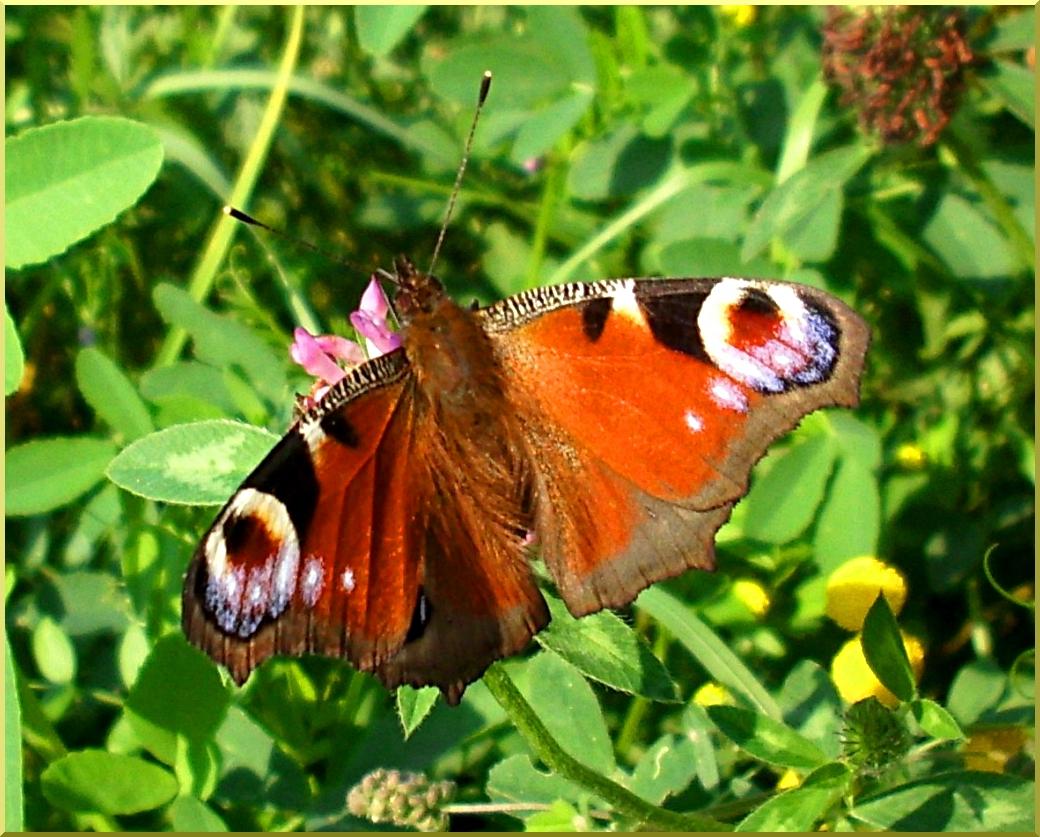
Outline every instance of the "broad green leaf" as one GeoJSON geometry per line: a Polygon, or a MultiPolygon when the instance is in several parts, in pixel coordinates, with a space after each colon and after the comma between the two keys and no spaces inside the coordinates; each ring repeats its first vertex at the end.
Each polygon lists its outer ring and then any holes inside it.
{"type": "Polygon", "coordinates": [[[841,191],[836,190],[826,193],[815,207],[794,223],[784,236],[784,240],[791,254],[803,262],[814,263],[827,262],[833,255],[837,246],[844,206],[844,197],[841,191]]]}
{"type": "Polygon", "coordinates": [[[162,144],[150,127],[119,117],[88,116],[31,129],[6,140],[5,194],[6,200],[6,265],[12,269],[47,260],[111,221],[135,203],[157,176],[163,157],[162,144]]]}
{"type": "MultiPolygon", "coordinates": [[[[990,158],[982,161],[981,167],[985,175],[1010,204],[1023,232],[1031,242],[1035,241],[1035,230],[1034,221],[1036,209],[1035,185],[1031,177],[1033,170],[1031,163],[1028,165],[997,158],[990,158]]],[[[982,329],[988,324],[984,317],[982,329]]]]}
{"type": "Polygon", "coordinates": [[[880,682],[902,701],[913,700],[916,688],[913,674],[897,623],[884,596],[880,594],[871,607],[864,621],[862,632],[862,646],[868,664],[880,682]]]}
{"type": "Polygon", "coordinates": [[[72,682],[76,674],[77,663],[75,650],[68,636],[51,617],[45,616],[37,623],[32,634],[32,648],[37,667],[44,678],[52,683],[65,685],[72,682]]]}
{"type": "Polygon", "coordinates": [[[615,34],[610,47],[617,51],[623,65],[635,68],[640,68],[646,65],[648,57],[654,49],[647,21],[646,11],[636,6],[613,6],[615,34]]]}
{"type": "Polygon", "coordinates": [[[4,808],[4,829],[10,833],[24,830],[22,777],[23,779],[22,738],[22,711],[19,701],[17,681],[9,641],[5,630],[4,691],[5,710],[4,715],[5,745],[4,750],[5,781],[4,808]]]}
{"type": "Polygon", "coordinates": [[[1011,775],[965,771],[955,771],[928,777],[897,786],[870,798],[857,801],[850,813],[853,818],[879,829],[903,832],[979,832],[1012,831],[1035,832],[1035,782],[1011,775]]]}
{"type": "Polygon", "coordinates": [[[670,64],[661,64],[642,68],[631,73],[625,81],[625,90],[632,100],[645,111],[642,120],[643,131],[649,136],[658,137],[666,135],[675,119],[693,96],[694,91],[687,73],[670,64]]]}
{"type": "Polygon", "coordinates": [[[1035,97],[1036,83],[1034,71],[1024,65],[1001,60],[992,61],[988,72],[979,76],[989,91],[1003,101],[1007,109],[1031,129],[1035,129],[1035,97]]]}
{"type": "Polygon", "coordinates": [[[538,43],[572,88],[592,88],[597,82],[597,72],[596,63],[589,47],[589,32],[583,16],[577,7],[562,5],[533,5],[525,8],[530,37],[538,43]]]}
{"type": "Polygon", "coordinates": [[[770,798],[739,823],[735,830],[739,832],[811,832],[817,823],[846,793],[853,778],[851,771],[844,764],[828,764],[820,767],[806,779],[800,787],[779,794],[770,798]]]}
{"type": "Polygon", "coordinates": [[[698,757],[696,747],[689,737],[669,734],[660,738],[644,752],[634,770],[628,786],[634,793],[652,803],[660,805],[667,798],[678,794],[688,787],[697,775],[698,757]]]}
{"type": "Polygon", "coordinates": [[[64,547],[62,555],[64,563],[70,567],[84,566],[94,557],[98,541],[107,535],[111,536],[115,532],[123,510],[120,492],[115,486],[110,484],[97,491],[85,505],[81,511],[76,525],[64,547]]]}
{"type": "MultiPolygon", "coordinates": [[[[696,182],[667,201],[649,219],[653,241],[663,248],[672,243],[687,241],[726,241],[734,246],[733,255],[726,254],[727,261],[739,265],[740,269],[729,274],[705,274],[698,270],[680,266],[676,269],[663,269],[664,275],[768,275],[767,271],[759,271],[750,265],[769,265],[769,273],[776,268],[767,260],[763,259],[745,263],[740,259],[739,249],[736,244],[749,216],[750,205],[762,188],[752,183],[735,181],[731,183],[696,182]]],[[[746,169],[749,174],[769,182],[768,174],[749,165],[746,169]]]]}
{"type": "Polygon", "coordinates": [[[17,329],[8,309],[5,300],[4,311],[5,330],[4,341],[5,365],[5,396],[11,395],[19,389],[24,371],[24,353],[17,329]]]}
{"type": "Polygon", "coordinates": [[[398,716],[406,739],[410,737],[428,715],[436,703],[440,692],[436,687],[429,686],[418,688],[405,685],[398,688],[395,695],[398,716]]]}
{"type": "Polygon", "coordinates": [[[821,572],[829,573],[851,557],[876,554],[880,532],[881,517],[879,489],[876,477],[855,458],[841,457],[817,522],[814,533],[814,557],[821,572]]]}
{"type": "MultiPolygon", "coordinates": [[[[192,338],[196,355],[200,359],[221,369],[239,367],[257,392],[279,404],[286,396],[288,387],[284,363],[264,340],[249,328],[230,316],[218,315],[196,301],[183,289],[165,283],[157,286],[153,294],[155,305],[166,322],[183,328],[192,338]]],[[[284,358],[288,356],[288,344],[286,346],[284,358]]]]}
{"type": "Polygon", "coordinates": [[[227,826],[219,815],[205,803],[193,796],[180,796],[169,806],[168,815],[172,829],[176,832],[224,832],[228,830],[227,826]]]}
{"type": "Polygon", "coordinates": [[[658,258],[661,272],[666,275],[707,276],[747,276],[767,275],[775,269],[767,260],[758,258],[746,263],[741,259],[739,247],[733,242],[716,238],[702,238],[698,237],[675,241],[663,247],[658,258]]]}
{"type": "Polygon", "coordinates": [[[361,5],[354,8],[354,18],[359,44],[364,51],[378,57],[386,56],[401,42],[426,11],[427,5],[361,5]]]}
{"type": "Polygon", "coordinates": [[[82,350],[76,358],[75,368],[77,384],[83,397],[99,416],[128,442],[145,435],[154,429],[148,412],[134,386],[118,366],[97,348],[90,347],[82,350]]]}
{"type": "Polygon", "coordinates": [[[682,724],[685,735],[692,745],[695,756],[694,763],[697,779],[703,788],[710,791],[718,788],[720,783],[719,766],[713,738],[715,729],[704,707],[691,700],[682,714],[682,724]]]}
{"type": "Polygon", "coordinates": [[[911,707],[914,717],[923,730],[934,739],[949,740],[963,739],[965,736],[957,722],[949,712],[936,702],[926,698],[920,698],[913,701],[911,707]]]}
{"type": "Polygon", "coordinates": [[[487,797],[496,802],[531,804],[549,804],[558,799],[565,799],[575,801],[591,798],[588,792],[571,782],[555,774],[541,772],[534,767],[528,755],[512,755],[497,764],[489,771],[486,786],[487,797]]]}
{"type": "Polygon", "coordinates": [[[772,239],[779,238],[786,239],[789,234],[798,232],[827,200],[832,200],[831,193],[843,190],[844,186],[859,170],[871,156],[871,150],[861,146],[850,146],[832,150],[812,160],[803,168],[772,190],[757,211],[746,233],[741,253],[743,260],[748,261],[761,252],[772,239]]]}
{"type": "Polygon", "coordinates": [[[89,490],[103,478],[106,466],[110,463],[116,452],[115,446],[108,440],[83,436],[37,439],[8,449],[6,456],[6,515],[13,516],[41,514],[70,503],[89,490]]]}
{"type": "Polygon", "coordinates": [[[261,799],[270,805],[297,810],[303,809],[310,799],[306,776],[297,760],[288,757],[276,745],[271,733],[237,705],[231,705],[223,722],[217,731],[215,739],[223,762],[221,779],[215,794],[216,798],[233,804],[250,805],[261,799]]]}
{"type": "Polygon", "coordinates": [[[131,687],[136,680],[141,669],[151,650],[151,643],[145,630],[140,624],[132,623],[123,635],[119,645],[117,661],[122,682],[127,688],[131,687]]]}
{"type": "Polygon", "coordinates": [[[508,91],[508,101],[490,106],[488,111],[505,107],[534,112],[535,104],[560,95],[569,87],[569,82],[542,46],[532,39],[507,35],[492,35],[480,39],[479,43],[471,43],[454,49],[444,56],[434,56],[429,51],[424,55],[423,70],[434,93],[461,106],[472,108],[475,104],[479,81],[484,71],[491,70],[494,76],[493,88],[488,101],[495,99],[497,91],[508,91]]]}
{"type": "Polygon", "coordinates": [[[525,818],[524,823],[524,831],[530,833],[564,833],[588,830],[588,824],[585,820],[571,804],[563,800],[555,800],[547,810],[538,812],[525,818]],[[584,823],[584,827],[579,828],[579,823],[584,823]]]}
{"type": "Polygon", "coordinates": [[[588,109],[592,101],[592,93],[578,92],[559,100],[547,107],[538,109],[521,127],[513,146],[510,157],[515,164],[521,165],[526,161],[539,157],[549,152],[560,138],[570,130],[581,118],[588,109]]]}
{"type": "Polygon", "coordinates": [[[112,461],[107,470],[108,477],[122,488],[135,494],[166,502],[199,505],[222,505],[248,474],[270,450],[277,441],[276,437],[264,430],[233,421],[211,420],[167,428],[138,440],[126,448],[112,461]]]}
{"type": "Polygon", "coordinates": [[[707,707],[707,714],[720,730],[741,749],[756,758],[776,766],[807,770],[815,769],[828,760],[825,754],[812,742],[785,724],[751,710],[733,706],[719,705],[707,707]]]}
{"type": "Polygon", "coordinates": [[[224,718],[231,698],[216,668],[205,654],[189,646],[179,632],[166,636],[157,643],[142,667],[126,701],[126,705],[132,725],[142,741],[156,757],[171,765],[176,761],[177,735],[192,741],[204,741],[212,736],[224,718]]]}
{"type": "Polygon", "coordinates": [[[809,660],[800,660],[790,671],[784,681],[777,698],[784,712],[783,718],[789,725],[811,741],[815,742],[828,758],[836,758],[840,750],[839,736],[843,723],[841,700],[829,675],[817,662],[809,660]]]}
{"type": "Polygon", "coordinates": [[[177,794],[178,786],[175,777],[166,769],[140,758],[90,749],[70,753],[49,765],[41,774],[41,785],[44,796],[54,805],[64,810],[76,812],[97,812],[111,815],[132,814],[157,808],[167,803],[177,794]]]}
{"type": "Polygon", "coordinates": [[[504,297],[523,290],[527,264],[531,257],[531,247],[528,238],[514,231],[505,222],[492,222],[485,226],[482,236],[485,248],[482,258],[482,269],[500,296],[504,297]]]}
{"type": "Polygon", "coordinates": [[[223,370],[197,361],[182,361],[166,366],[153,368],[143,374],[140,383],[141,394],[149,400],[157,404],[177,398],[189,398],[213,404],[226,414],[230,414],[236,407],[235,403],[227,389],[223,370]]]}
{"type": "Polygon", "coordinates": [[[1023,51],[1035,46],[1036,33],[1035,26],[1036,20],[1035,9],[1028,8],[1021,11],[1012,12],[998,20],[985,44],[985,52],[990,55],[1001,52],[1023,51]]]}
{"type": "Polygon", "coordinates": [[[755,481],[745,501],[746,509],[744,532],[747,537],[772,544],[784,544],[799,536],[811,523],[823,498],[835,459],[836,446],[832,437],[824,435],[811,435],[782,452],[771,454],[775,462],[762,478],[755,481]]]}
{"type": "Polygon", "coordinates": [[[47,612],[53,613],[64,631],[74,638],[105,632],[120,633],[125,629],[128,621],[129,603],[121,582],[113,575],[107,572],[85,570],[61,573],[55,576],[52,583],[42,593],[42,602],[46,603],[47,612]]]}
{"type": "Polygon", "coordinates": [[[806,165],[811,149],[820,112],[828,91],[828,85],[821,79],[816,79],[802,94],[788,123],[776,175],[777,183],[782,183],[806,165]]]}
{"type": "Polygon", "coordinates": [[[166,627],[180,620],[180,598],[187,555],[187,543],[161,527],[142,525],[130,535],[121,552],[122,577],[136,617],[143,621],[152,635],[162,635],[166,627]]]}
{"type": "Polygon", "coordinates": [[[685,605],[658,585],[645,590],[636,601],[636,606],[648,613],[663,626],[684,646],[715,680],[741,693],[764,714],[776,719],[780,718],[781,713],[774,699],[751,672],[718,636],[685,605]]]}
{"type": "Polygon", "coordinates": [[[920,236],[950,269],[955,277],[962,279],[990,279],[1006,277],[1019,271],[1016,257],[1008,240],[980,205],[970,202],[956,193],[948,192],[941,199],[935,211],[920,236]]]}
{"type": "Polygon", "coordinates": [[[831,411],[826,414],[828,424],[834,432],[841,454],[856,459],[867,471],[876,469],[882,464],[882,448],[880,435],[877,429],[847,411],[831,411]]]}
{"type": "MultiPolygon", "coordinates": [[[[221,762],[219,750],[211,740],[190,739],[177,734],[175,745],[174,771],[179,783],[182,794],[188,794],[205,801],[211,797],[217,783],[221,762]]],[[[135,730],[140,729],[139,718],[128,712],[128,719],[135,730]]]]}
{"type": "Polygon", "coordinates": [[[960,669],[954,678],[949,690],[946,705],[950,712],[961,725],[968,726],[978,721],[995,708],[1005,693],[1007,686],[1007,675],[990,657],[970,661],[960,669]]]}
{"type": "Polygon", "coordinates": [[[542,652],[533,658],[528,665],[530,685],[524,694],[536,713],[562,748],[583,764],[605,775],[611,773],[615,767],[613,750],[602,711],[592,689],[576,668],[554,653],[542,652]]]}
{"type": "Polygon", "coordinates": [[[19,669],[17,662],[13,657],[8,657],[15,683],[19,705],[21,712],[21,732],[25,745],[38,753],[44,762],[51,762],[65,755],[67,751],[63,743],[43,709],[39,700],[26,678],[19,669]]]}
{"type": "MultiPolygon", "coordinates": [[[[611,197],[627,196],[656,182],[666,170],[671,150],[670,143],[653,140],[639,133],[633,125],[624,123],[610,133],[579,145],[573,154],[573,161],[568,170],[567,190],[575,197],[587,200],[601,200],[611,197]]],[[[682,225],[685,237],[692,233],[688,214],[682,225]]]]}
{"type": "Polygon", "coordinates": [[[542,646],[555,652],[577,668],[582,674],[619,691],[643,696],[653,700],[670,702],[676,700],[676,686],[667,671],[642,638],[616,615],[608,610],[579,619],[573,617],[559,599],[547,597],[552,618],[548,627],[535,637],[542,646]]]}
{"type": "Polygon", "coordinates": [[[105,749],[110,752],[125,755],[140,755],[144,750],[125,713],[120,713],[114,720],[105,738],[105,749]]]}

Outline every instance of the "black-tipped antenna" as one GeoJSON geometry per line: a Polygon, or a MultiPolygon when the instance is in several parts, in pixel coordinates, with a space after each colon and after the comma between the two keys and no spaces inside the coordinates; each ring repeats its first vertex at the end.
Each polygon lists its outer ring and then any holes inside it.
{"type": "Polygon", "coordinates": [[[453,212],[460,189],[461,183],[469,157],[477,123],[489,91],[493,73],[489,71],[485,71],[482,78],[477,105],[465,144],[463,156],[449,200],[444,220],[439,233],[427,273],[432,274],[449,223],[453,212]]]}
{"type": "Polygon", "coordinates": [[[309,250],[333,262],[354,270],[358,269],[356,265],[325,251],[313,244],[283,231],[270,226],[234,207],[225,204],[223,208],[223,213],[240,222],[260,228],[291,243],[296,246],[309,250]]]}

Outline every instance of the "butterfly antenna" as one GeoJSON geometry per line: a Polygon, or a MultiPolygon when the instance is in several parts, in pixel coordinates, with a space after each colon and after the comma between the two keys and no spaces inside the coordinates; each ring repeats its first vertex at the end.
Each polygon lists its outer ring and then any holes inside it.
{"type": "Polygon", "coordinates": [[[278,229],[272,227],[236,208],[231,206],[224,206],[222,210],[225,214],[238,221],[264,230],[287,241],[297,247],[311,251],[334,263],[339,264],[353,271],[361,270],[358,266],[326,251],[309,242],[278,229]]]}
{"type": "Polygon", "coordinates": [[[469,157],[477,123],[488,94],[493,74],[489,71],[485,71],[482,78],[477,105],[465,144],[462,160],[458,170],[445,215],[435,246],[427,274],[432,274],[435,265],[459,194],[461,183],[469,157]]]}

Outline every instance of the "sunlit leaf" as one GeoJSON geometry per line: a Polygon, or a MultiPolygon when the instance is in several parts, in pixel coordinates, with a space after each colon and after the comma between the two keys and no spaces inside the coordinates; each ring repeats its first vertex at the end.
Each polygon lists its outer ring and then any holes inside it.
{"type": "Polygon", "coordinates": [[[121,117],[85,116],[78,119],[33,128],[6,140],[5,192],[6,228],[5,264],[13,269],[48,259],[111,221],[135,202],[155,179],[162,161],[162,145],[150,127],[121,117]]]}
{"type": "Polygon", "coordinates": [[[563,657],[585,675],[617,690],[663,701],[676,701],[676,687],[667,671],[640,636],[613,613],[605,611],[576,620],[556,597],[548,597],[552,620],[549,626],[536,636],[538,643],[563,657]]]}
{"type": "Polygon", "coordinates": [[[126,448],[112,461],[107,470],[108,477],[122,488],[135,494],[167,502],[203,505],[218,505],[224,503],[250,471],[273,446],[277,438],[262,429],[236,422],[215,420],[171,427],[140,439],[126,448]]]}
{"type": "Polygon", "coordinates": [[[108,440],[82,436],[33,440],[9,449],[6,454],[6,496],[5,511],[8,516],[40,514],[70,503],[89,490],[102,479],[116,452],[115,446],[108,440]]]}
{"type": "Polygon", "coordinates": [[[41,784],[44,795],[50,803],[66,811],[93,812],[108,814],[132,814],[157,808],[168,802],[176,795],[178,788],[176,779],[170,772],[155,764],[133,756],[119,755],[99,750],[86,750],[70,753],[48,766],[41,775],[41,784]]]}
{"type": "Polygon", "coordinates": [[[428,687],[416,688],[406,685],[398,688],[395,695],[398,714],[406,740],[417,729],[433,708],[440,694],[439,690],[434,687],[428,687]]]}
{"type": "Polygon", "coordinates": [[[425,12],[427,7],[423,5],[410,6],[406,5],[361,5],[354,8],[355,23],[357,28],[358,40],[363,50],[377,56],[384,56],[390,53],[410,31],[425,12]]]}

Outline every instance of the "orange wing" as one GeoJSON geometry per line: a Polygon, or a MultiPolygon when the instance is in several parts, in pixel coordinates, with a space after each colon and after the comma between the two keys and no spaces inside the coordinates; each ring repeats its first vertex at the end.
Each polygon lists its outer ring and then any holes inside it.
{"type": "Polygon", "coordinates": [[[479,499],[466,496],[441,503],[431,473],[445,470],[442,463],[430,462],[431,417],[417,407],[413,380],[400,352],[361,366],[291,429],[232,497],[203,539],[189,567],[183,594],[183,625],[188,638],[224,666],[240,684],[259,663],[275,654],[315,653],[349,658],[358,669],[374,672],[388,688],[402,683],[439,685],[450,702],[458,702],[465,687],[495,659],[519,651],[548,620],[546,607],[523,560],[521,537],[508,555],[482,540],[479,499]],[[467,508],[469,502],[469,527],[450,511],[467,508]]]}
{"type": "Polygon", "coordinates": [[[484,314],[510,383],[510,400],[522,411],[538,474],[537,529],[544,557],[568,606],[577,615],[628,602],[647,585],[690,568],[712,569],[714,535],[746,488],[750,469],[776,437],[794,427],[804,415],[824,405],[854,405],[869,334],[859,317],[835,298],[810,288],[786,284],[727,279],[707,280],[614,281],[539,289],[491,307],[484,314]]]}
{"type": "Polygon", "coordinates": [[[182,619],[187,637],[230,671],[236,682],[244,682],[251,670],[272,654],[297,655],[308,652],[348,657],[360,668],[370,670],[398,650],[404,642],[416,608],[419,588],[420,550],[412,521],[414,488],[406,471],[411,414],[407,370],[400,352],[361,366],[330,392],[317,408],[302,416],[230,499],[196,550],[184,585],[182,619]]]}

